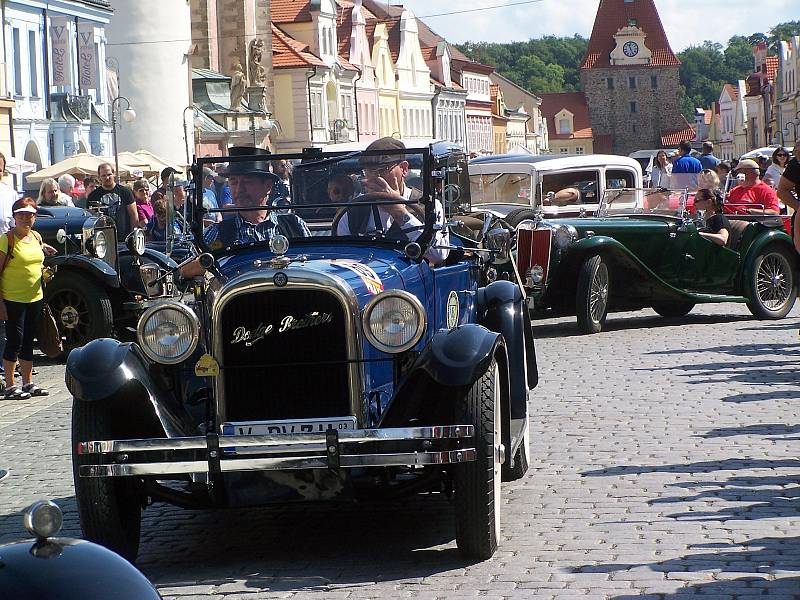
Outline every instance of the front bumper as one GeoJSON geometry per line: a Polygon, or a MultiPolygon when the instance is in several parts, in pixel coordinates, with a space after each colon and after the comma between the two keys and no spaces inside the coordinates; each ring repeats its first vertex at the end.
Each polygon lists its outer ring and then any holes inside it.
{"type": "Polygon", "coordinates": [[[319,433],[254,435],[216,435],[176,438],[90,441],[78,442],[77,451],[80,457],[79,476],[84,477],[157,476],[203,473],[217,474],[226,472],[304,469],[326,469],[447,464],[475,461],[474,425],[436,426],[375,429],[335,430],[319,433]]]}

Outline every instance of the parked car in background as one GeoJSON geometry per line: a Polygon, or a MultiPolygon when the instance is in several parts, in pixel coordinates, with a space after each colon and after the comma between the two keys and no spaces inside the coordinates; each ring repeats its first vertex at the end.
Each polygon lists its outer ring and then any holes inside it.
{"type": "Polygon", "coordinates": [[[584,333],[600,332],[609,311],[651,308],[667,318],[687,315],[697,303],[743,302],[757,319],[780,319],[794,306],[797,288],[797,259],[792,242],[778,218],[744,221],[730,215],[732,229],[726,246],[720,246],[702,237],[686,208],[686,192],[678,190],[667,194],[651,189],[611,189],[606,191],[595,217],[548,220],[540,210],[536,218],[520,223],[517,232],[517,263],[536,316],[576,315],[579,328],[584,333]]]}
{"type": "MultiPolygon", "coordinates": [[[[84,535],[135,560],[139,546],[141,511],[153,501],[188,507],[222,508],[310,501],[381,501],[422,493],[452,495],[458,548],[465,557],[487,559],[500,541],[501,481],[521,478],[529,467],[528,393],[538,381],[534,343],[523,292],[518,284],[503,279],[482,285],[494,260],[508,261],[511,233],[487,222],[467,247],[451,236],[444,261],[432,267],[425,256],[442,256],[436,233],[441,225],[439,202],[447,208],[470,201],[465,156],[457,146],[439,142],[420,150],[272,155],[271,159],[297,160],[292,179],[292,205],[279,208],[312,214],[318,209],[333,209],[335,222],[397,202],[395,197],[371,192],[337,203],[323,195],[332,177],[362,177],[366,165],[419,165],[418,190],[406,203],[422,222],[413,239],[366,227],[361,234],[303,236],[276,213],[278,234],[268,240],[239,242],[236,236],[208,245],[202,236],[195,237],[204,271],[181,301],[165,300],[150,307],[139,319],[136,342],[127,345],[111,338],[97,339],[69,354],[66,383],[73,398],[73,458],[76,499],[84,535]]],[[[265,174],[262,156],[235,157],[241,172],[265,174]]],[[[194,178],[226,157],[201,159],[193,166],[194,178]]],[[[195,199],[193,232],[201,232],[203,212],[195,199]]]]}
{"type": "Polygon", "coordinates": [[[473,209],[488,211],[501,217],[513,227],[525,219],[531,219],[538,212],[550,218],[592,215],[597,210],[600,200],[607,189],[642,187],[642,171],[638,162],[628,157],[596,154],[592,155],[559,156],[549,155],[496,155],[476,158],[470,161],[469,166],[471,200],[473,209]]]}
{"type": "Polygon", "coordinates": [[[117,231],[112,218],[75,208],[63,209],[39,207],[39,211],[53,212],[53,216],[44,216],[37,219],[37,230],[43,231],[45,240],[59,250],[59,254],[46,258],[44,265],[55,268],[54,278],[46,285],[44,294],[63,336],[65,353],[94,339],[114,335],[122,339],[131,338],[139,316],[153,299],[173,296],[175,292],[172,274],[168,272],[176,263],[163,253],[146,246],[143,230],[135,229],[127,240],[117,240],[117,231]]]}

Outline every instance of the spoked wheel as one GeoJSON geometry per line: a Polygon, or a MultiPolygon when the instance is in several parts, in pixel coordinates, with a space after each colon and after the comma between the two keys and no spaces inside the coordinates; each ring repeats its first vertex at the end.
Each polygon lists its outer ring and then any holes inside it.
{"type": "Polygon", "coordinates": [[[94,339],[111,336],[113,332],[113,320],[111,303],[107,293],[92,280],[81,274],[73,272],[60,274],[47,286],[45,294],[63,339],[65,352],[85,344],[94,339]]]}
{"type": "Polygon", "coordinates": [[[607,316],[610,288],[610,279],[608,266],[598,254],[585,261],[581,267],[578,277],[576,295],[576,312],[579,330],[584,333],[597,333],[601,331],[607,316]]]}
{"type": "Polygon", "coordinates": [[[796,296],[796,283],[794,273],[794,258],[790,256],[787,250],[773,246],[766,249],[754,262],[752,271],[747,276],[745,292],[748,299],[748,307],[755,318],[767,320],[783,318],[790,311],[794,304],[796,296]]]}
{"type": "Polygon", "coordinates": [[[502,429],[499,371],[498,366],[494,361],[484,374],[458,403],[455,416],[457,423],[472,424],[475,428],[476,460],[455,467],[456,508],[456,538],[458,549],[464,557],[482,560],[490,558],[497,549],[500,532],[501,476],[502,464],[505,459],[505,450],[502,443],[502,429]]]}

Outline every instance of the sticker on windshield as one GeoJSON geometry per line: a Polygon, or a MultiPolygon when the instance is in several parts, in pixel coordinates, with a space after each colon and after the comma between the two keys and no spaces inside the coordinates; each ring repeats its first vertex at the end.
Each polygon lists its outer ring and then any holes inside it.
{"type": "Polygon", "coordinates": [[[359,276],[367,289],[372,295],[376,295],[384,290],[384,286],[382,281],[376,272],[368,266],[356,261],[344,260],[334,260],[331,261],[334,265],[343,267],[353,272],[359,276]]]}
{"type": "Polygon", "coordinates": [[[457,293],[455,291],[451,291],[448,297],[446,309],[447,321],[447,326],[450,330],[458,325],[459,317],[459,302],[457,293]]]}

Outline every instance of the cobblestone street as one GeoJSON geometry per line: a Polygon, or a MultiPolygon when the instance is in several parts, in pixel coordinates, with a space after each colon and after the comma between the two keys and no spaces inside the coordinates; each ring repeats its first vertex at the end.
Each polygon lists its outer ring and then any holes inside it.
{"type": "MultiPolygon", "coordinates": [[[[701,593],[703,598],[738,598],[764,594],[771,598],[800,598],[800,413],[798,375],[800,309],[780,322],[754,322],[744,305],[725,304],[699,307],[684,319],[664,320],[649,311],[612,315],[603,334],[579,336],[573,318],[539,322],[535,326],[541,381],[531,398],[532,466],[524,480],[504,485],[503,538],[494,559],[473,565],[462,560],[456,552],[450,502],[426,498],[384,506],[299,507],[288,510],[192,511],[156,504],[145,511],[139,566],[168,599],[212,598],[229,600],[294,597],[355,598],[663,598],[671,600],[701,593]]],[[[43,365],[38,383],[51,388],[50,398],[0,403],[0,467],[11,469],[11,476],[0,485],[0,544],[23,537],[21,511],[37,498],[48,497],[59,503],[65,514],[64,535],[79,536],[69,453],[71,404],[63,384],[63,365],[43,365]]]]}

